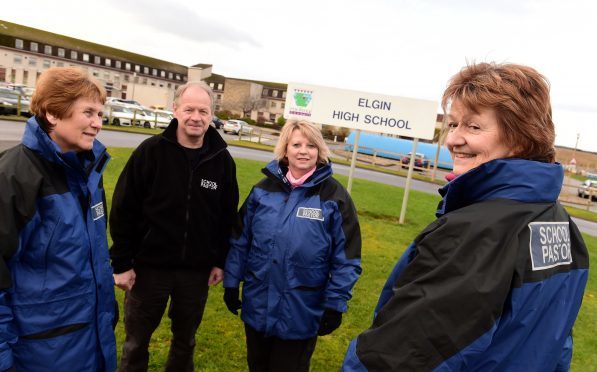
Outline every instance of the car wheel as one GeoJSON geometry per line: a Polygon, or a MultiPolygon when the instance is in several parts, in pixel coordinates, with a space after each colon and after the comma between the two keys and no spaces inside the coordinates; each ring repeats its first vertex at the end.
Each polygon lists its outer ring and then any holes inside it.
{"type": "Polygon", "coordinates": [[[144,124],[144,128],[151,128],[151,126],[149,122],[145,122],[144,124]]]}
{"type": "Polygon", "coordinates": [[[120,122],[118,118],[115,118],[114,120],[113,118],[112,125],[119,126],[120,126],[120,122]]]}

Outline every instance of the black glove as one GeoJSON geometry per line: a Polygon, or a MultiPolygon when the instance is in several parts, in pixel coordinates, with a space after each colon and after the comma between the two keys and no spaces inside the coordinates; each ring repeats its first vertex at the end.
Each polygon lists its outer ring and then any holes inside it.
{"type": "Polygon", "coordinates": [[[327,335],[331,333],[339,327],[342,321],[342,313],[335,310],[325,309],[322,317],[320,323],[318,333],[319,336],[327,335]]]}
{"type": "Polygon", "coordinates": [[[224,297],[224,301],[229,311],[235,315],[238,315],[238,310],[241,309],[242,303],[239,298],[240,296],[239,288],[225,288],[224,297]]]}

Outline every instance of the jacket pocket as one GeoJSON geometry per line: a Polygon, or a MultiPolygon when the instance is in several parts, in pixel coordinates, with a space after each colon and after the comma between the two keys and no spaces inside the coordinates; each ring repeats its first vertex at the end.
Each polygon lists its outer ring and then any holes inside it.
{"type": "Polygon", "coordinates": [[[327,264],[325,265],[321,265],[306,267],[295,265],[292,268],[289,280],[289,287],[292,288],[307,291],[321,291],[326,287],[329,276],[329,268],[327,264]]]}
{"type": "Polygon", "coordinates": [[[20,338],[26,339],[37,340],[46,339],[60,336],[80,330],[88,326],[89,323],[79,323],[75,324],[69,325],[59,327],[49,330],[33,334],[20,336],[20,338]]]}

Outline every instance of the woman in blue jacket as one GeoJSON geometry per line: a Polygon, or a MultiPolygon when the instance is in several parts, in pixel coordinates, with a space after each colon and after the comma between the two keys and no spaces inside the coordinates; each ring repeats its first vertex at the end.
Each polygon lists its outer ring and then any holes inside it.
{"type": "Polygon", "coordinates": [[[102,86],[85,72],[75,68],[50,68],[40,76],[31,103],[31,109],[35,116],[28,120],[22,142],[0,155],[0,303],[0,370],[35,371],[115,371],[116,355],[114,331],[115,313],[114,282],[109,261],[106,233],[105,197],[102,182],[102,173],[109,159],[106,149],[96,138],[102,126],[102,114],[106,93],[102,86]]]}
{"type": "Polygon", "coordinates": [[[564,371],[569,369],[572,352],[572,328],[580,307],[588,275],[589,257],[580,232],[565,210],[557,201],[563,179],[563,167],[555,162],[554,135],[548,81],[533,68],[514,64],[479,63],[467,66],[452,78],[443,96],[442,105],[446,114],[446,144],[454,161],[455,178],[439,191],[444,198],[437,212],[438,218],[419,234],[398,261],[383,290],[376,309],[373,324],[350,344],[342,371],[564,371]]]}
{"type": "Polygon", "coordinates": [[[307,371],[318,335],[327,335],[340,326],[342,313],[347,311],[347,302],[351,297],[351,291],[361,272],[360,261],[361,238],[359,225],[354,205],[347,191],[332,176],[331,165],[328,160],[329,151],[318,128],[306,121],[288,121],[284,127],[274,151],[276,158],[262,170],[266,177],[254,187],[241,209],[241,225],[231,244],[226,263],[224,279],[225,294],[224,299],[229,310],[235,314],[242,307],[241,317],[245,324],[249,367],[250,371],[307,371]],[[243,281],[242,306],[239,297],[239,285],[243,281]]]}

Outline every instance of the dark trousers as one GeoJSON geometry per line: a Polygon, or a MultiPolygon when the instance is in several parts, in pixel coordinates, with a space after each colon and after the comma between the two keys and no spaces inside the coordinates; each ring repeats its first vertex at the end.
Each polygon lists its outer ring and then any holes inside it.
{"type": "Polygon", "coordinates": [[[311,358],[316,345],[317,337],[301,340],[286,340],[275,337],[266,337],[264,333],[258,331],[245,324],[246,339],[247,347],[247,359],[250,372],[308,372],[311,358]]]}
{"type": "Polygon", "coordinates": [[[126,334],[119,370],[123,372],[136,371],[147,371],[149,357],[148,348],[152,333],[160,323],[169,298],[170,302],[168,313],[171,323],[172,338],[168,357],[165,368],[166,371],[194,371],[193,354],[195,343],[195,334],[202,318],[208,295],[208,280],[211,269],[207,269],[199,271],[185,270],[161,270],[143,267],[145,268],[135,268],[136,278],[135,283],[131,291],[125,294],[124,312],[124,322],[126,334]]]}

